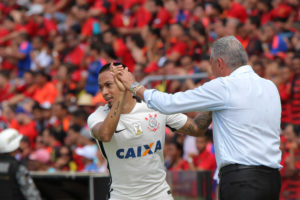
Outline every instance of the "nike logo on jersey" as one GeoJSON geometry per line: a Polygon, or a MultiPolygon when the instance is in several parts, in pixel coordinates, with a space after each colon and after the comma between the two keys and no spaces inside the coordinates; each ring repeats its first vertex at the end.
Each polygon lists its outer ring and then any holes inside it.
{"type": "Polygon", "coordinates": [[[116,152],[116,156],[120,159],[126,159],[130,158],[143,157],[149,155],[150,155],[157,152],[157,151],[162,150],[161,142],[159,139],[156,143],[156,144],[153,142],[149,144],[139,146],[135,147],[132,147],[125,149],[122,148],[117,150],[116,152]],[[155,148],[152,148],[153,147],[155,148]]]}
{"type": "Polygon", "coordinates": [[[122,129],[120,130],[115,130],[115,133],[119,133],[127,129],[122,129]]]}

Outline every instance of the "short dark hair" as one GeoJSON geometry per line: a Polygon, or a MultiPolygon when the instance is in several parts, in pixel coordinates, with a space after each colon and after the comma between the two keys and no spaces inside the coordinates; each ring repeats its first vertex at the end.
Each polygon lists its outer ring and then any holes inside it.
{"type": "Polygon", "coordinates": [[[176,149],[180,151],[181,158],[183,155],[183,145],[178,142],[178,141],[173,140],[169,143],[172,144],[176,147],[176,149]]]}
{"type": "Polygon", "coordinates": [[[117,57],[113,48],[112,45],[107,44],[103,45],[102,50],[104,53],[105,53],[111,58],[116,60],[117,58],[117,57]]]}
{"type": "Polygon", "coordinates": [[[81,126],[77,125],[78,124],[74,124],[70,126],[69,130],[72,130],[77,133],[80,133],[81,129],[81,126]]]}
{"type": "MultiPolygon", "coordinates": [[[[110,69],[110,67],[111,63],[106,63],[108,64],[103,65],[98,74],[98,76],[102,73],[106,71],[109,71],[110,69]]],[[[118,62],[114,62],[113,65],[115,66],[120,65],[124,66],[122,67],[125,68],[127,67],[123,64],[118,62]]]]}
{"type": "Polygon", "coordinates": [[[50,79],[52,79],[50,75],[43,70],[39,70],[41,71],[37,71],[35,75],[40,75],[44,77],[45,77],[48,82],[52,80],[50,79]]]}
{"type": "Polygon", "coordinates": [[[68,111],[68,106],[63,102],[56,102],[55,105],[60,105],[58,106],[62,107],[60,108],[65,110],[68,111]]]}
{"type": "Polygon", "coordinates": [[[97,53],[100,53],[102,49],[101,48],[99,43],[93,43],[90,45],[90,49],[93,50],[97,51],[97,53]]]}
{"type": "Polygon", "coordinates": [[[85,110],[81,109],[79,109],[73,112],[73,116],[78,118],[86,120],[88,118],[88,114],[85,110]]]}
{"type": "Polygon", "coordinates": [[[256,27],[260,27],[260,18],[256,16],[250,16],[249,19],[251,24],[255,25],[256,27]]]}

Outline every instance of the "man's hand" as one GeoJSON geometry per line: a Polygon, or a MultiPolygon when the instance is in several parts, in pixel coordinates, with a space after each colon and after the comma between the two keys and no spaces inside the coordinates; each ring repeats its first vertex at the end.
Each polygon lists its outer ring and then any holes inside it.
{"type": "Polygon", "coordinates": [[[122,67],[121,65],[117,66],[113,66],[113,64],[111,64],[110,67],[110,69],[114,78],[114,80],[116,84],[120,91],[125,92],[126,90],[126,89],[123,83],[118,79],[117,74],[117,67],[120,67],[118,66],[122,67]]]}
{"type": "Polygon", "coordinates": [[[125,68],[125,69],[121,66],[113,66],[113,71],[114,73],[117,77],[123,84],[126,88],[128,90],[129,90],[131,85],[135,82],[136,82],[135,78],[134,78],[133,74],[128,71],[128,68],[125,68]]]}

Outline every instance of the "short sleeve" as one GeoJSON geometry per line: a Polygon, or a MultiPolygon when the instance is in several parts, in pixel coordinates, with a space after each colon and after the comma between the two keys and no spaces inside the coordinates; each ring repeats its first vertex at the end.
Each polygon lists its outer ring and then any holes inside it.
{"type": "Polygon", "coordinates": [[[109,111],[109,110],[107,106],[101,106],[94,111],[96,112],[94,112],[88,117],[87,122],[89,129],[92,130],[95,126],[95,125],[104,121],[109,111]]]}
{"type": "Polygon", "coordinates": [[[180,113],[178,114],[167,115],[166,125],[172,128],[172,129],[176,129],[177,130],[183,127],[187,121],[187,116],[183,114],[180,113]]]}

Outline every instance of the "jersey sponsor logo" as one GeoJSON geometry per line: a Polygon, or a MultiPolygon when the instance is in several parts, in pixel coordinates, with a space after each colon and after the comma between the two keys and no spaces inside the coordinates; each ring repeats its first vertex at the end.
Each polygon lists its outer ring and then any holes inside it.
{"type": "Polygon", "coordinates": [[[135,147],[131,147],[127,149],[122,148],[117,150],[116,152],[116,156],[120,159],[126,159],[133,158],[142,157],[156,153],[157,151],[161,151],[162,149],[161,141],[159,139],[156,143],[154,142],[147,144],[135,147]]]}
{"type": "Polygon", "coordinates": [[[154,116],[150,114],[147,115],[150,117],[145,117],[145,120],[148,121],[148,125],[147,127],[149,130],[154,132],[159,128],[160,124],[157,120],[157,114],[154,114],[154,116]]]}

